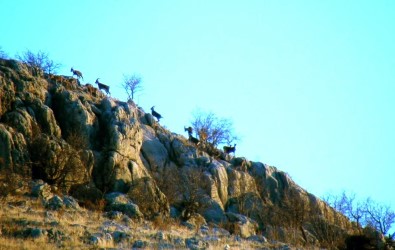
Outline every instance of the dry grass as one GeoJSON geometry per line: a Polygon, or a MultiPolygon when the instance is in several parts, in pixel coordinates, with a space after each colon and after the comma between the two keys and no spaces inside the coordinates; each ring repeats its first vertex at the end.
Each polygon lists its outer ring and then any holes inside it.
{"type": "Polygon", "coordinates": [[[266,243],[261,243],[239,239],[235,236],[216,235],[212,228],[205,232],[194,229],[189,229],[181,224],[179,220],[156,218],[151,221],[141,221],[122,218],[111,220],[104,216],[102,211],[94,211],[81,208],[77,210],[67,209],[61,209],[56,211],[46,210],[43,205],[40,199],[29,197],[18,195],[20,196],[9,196],[0,206],[0,249],[38,249],[42,250],[51,249],[84,249],[107,248],[125,248],[130,249],[137,239],[148,243],[147,249],[155,249],[160,248],[161,244],[167,243],[174,246],[174,249],[185,248],[185,245],[177,245],[175,241],[185,242],[186,239],[194,237],[201,240],[209,242],[209,249],[223,249],[227,244],[233,249],[275,248],[277,246],[266,243]],[[104,241],[100,241],[95,245],[90,242],[91,236],[97,234],[110,233],[123,230],[127,234],[126,238],[118,242],[112,240],[104,241]],[[38,228],[48,232],[57,232],[60,238],[55,238],[49,233],[43,236],[35,238],[29,235],[22,233],[28,228],[34,229],[38,228]]]}

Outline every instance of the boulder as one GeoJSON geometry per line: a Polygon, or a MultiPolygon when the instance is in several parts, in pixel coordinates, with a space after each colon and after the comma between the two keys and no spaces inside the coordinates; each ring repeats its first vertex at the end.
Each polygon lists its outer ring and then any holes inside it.
{"type": "Polygon", "coordinates": [[[213,181],[212,180],[210,195],[211,193],[211,198],[217,201],[223,208],[226,203],[228,199],[228,188],[229,182],[227,172],[225,166],[218,161],[214,160],[208,167],[209,168],[209,172],[213,181]]]}
{"type": "Polygon", "coordinates": [[[293,185],[293,181],[283,172],[279,171],[275,168],[259,162],[252,162],[249,170],[251,175],[254,176],[256,182],[259,187],[260,192],[262,198],[270,201],[274,203],[278,203],[281,199],[282,195],[285,191],[285,189],[293,185]]]}
{"type": "Polygon", "coordinates": [[[91,244],[99,247],[103,247],[105,248],[112,245],[113,243],[113,238],[111,234],[109,233],[95,233],[90,236],[89,241],[91,244]]]}
{"type": "Polygon", "coordinates": [[[133,244],[132,249],[143,249],[148,247],[149,245],[150,244],[146,241],[140,240],[136,240],[133,244]]]}
{"type": "Polygon", "coordinates": [[[57,210],[65,207],[65,205],[63,201],[58,195],[54,195],[53,197],[48,200],[45,204],[45,207],[52,210],[57,210]]]}
{"type": "Polygon", "coordinates": [[[248,193],[258,193],[256,183],[255,184],[255,179],[248,173],[241,171],[236,170],[230,167],[227,167],[228,183],[228,197],[237,197],[243,194],[248,193]]]}
{"type": "Polygon", "coordinates": [[[191,230],[202,227],[203,226],[207,225],[207,223],[204,217],[201,215],[197,213],[194,213],[189,219],[182,223],[183,225],[187,227],[191,230]]]}
{"type": "Polygon", "coordinates": [[[138,206],[131,201],[125,194],[119,193],[113,192],[115,193],[110,193],[105,196],[106,202],[107,200],[107,205],[106,210],[111,211],[118,211],[123,213],[132,218],[141,218],[143,215],[140,211],[138,206]]]}
{"type": "Polygon", "coordinates": [[[39,197],[44,199],[45,200],[49,200],[53,195],[51,189],[51,188],[48,184],[41,181],[33,183],[32,182],[31,195],[34,197],[39,197]]]}
{"type": "Polygon", "coordinates": [[[26,107],[18,107],[18,108],[5,114],[3,118],[5,123],[12,127],[22,134],[25,138],[28,137],[32,137],[34,132],[34,128],[39,128],[39,126],[34,120],[27,110],[26,107]]]}
{"type": "Polygon", "coordinates": [[[27,144],[23,135],[15,130],[15,129],[6,125],[0,124],[0,169],[7,167],[14,166],[14,170],[19,171],[17,170],[23,171],[23,166],[25,166],[28,161],[29,157],[28,155],[27,144]]]}
{"type": "Polygon", "coordinates": [[[251,236],[256,234],[256,230],[258,229],[258,224],[253,220],[244,215],[232,213],[226,213],[226,215],[230,224],[230,232],[233,234],[239,235],[244,238],[247,238],[251,236]]]}
{"type": "Polygon", "coordinates": [[[168,160],[168,153],[165,147],[155,135],[155,131],[150,127],[143,125],[141,125],[143,133],[143,141],[141,151],[144,158],[148,164],[147,168],[154,172],[162,172],[164,167],[168,160]]]}
{"type": "Polygon", "coordinates": [[[253,235],[251,236],[250,236],[246,239],[249,241],[250,241],[261,243],[266,243],[269,241],[266,239],[267,238],[261,235],[253,235]]]}
{"type": "Polygon", "coordinates": [[[262,212],[264,208],[265,205],[259,195],[255,193],[246,193],[244,194],[243,194],[238,197],[234,197],[228,200],[226,207],[226,212],[232,212],[230,213],[249,215],[247,216],[256,221],[260,224],[262,224],[263,223],[262,218],[262,212]]]}
{"type": "MultiPolygon", "coordinates": [[[[53,136],[49,136],[46,134],[42,133],[30,143],[30,155],[32,163],[32,174],[33,178],[42,179],[51,184],[60,184],[58,183],[67,184],[72,183],[77,184],[86,182],[88,177],[84,163],[81,159],[80,155],[76,149],[70,146],[67,142],[62,139],[57,138],[53,136]]],[[[71,187],[68,185],[64,185],[65,189],[67,190],[71,187]]]]}
{"type": "Polygon", "coordinates": [[[172,151],[171,153],[177,165],[181,166],[185,166],[192,167],[197,166],[197,164],[196,160],[200,155],[200,153],[196,147],[188,144],[186,141],[181,139],[177,137],[176,137],[172,140],[171,145],[172,151]]]}
{"type": "Polygon", "coordinates": [[[99,200],[103,197],[103,193],[98,189],[92,181],[88,183],[86,183],[73,185],[70,189],[70,192],[71,196],[81,201],[86,201],[88,200],[92,202],[95,202],[99,200]]]}
{"type": "Polygon", "coordinates": [[[118,243],[121,242],[128,241],[132,236],[131,234],[121,231],[115,231],[111,233],[113,240],[118,243]]]}
{"type": "Polygon", "coordinates": [[[160,215],[165,217],[169,216],[170,210],[170,206],[168,201],[166,197],[160,190],[152,179],[148,177],[146,177],[134,181],[130,188],[128,193],[128,197],[132,200],[139,206],[140,210],[146,217],[151,218],[160,215]]]}
{"type": "Polygon", "coordinates": [[[193,237],[191,238],[187,238],[185,241],[186,247],[189,249],[196,250],[207,249],[209,247],[209,243],[200,239],[196,238],[197,237],[193,237]]]}
{"type": "Polygon", "coordinates": [[[175,207],[174,206],[170,206],[170,217],[173,218],[179,218],[181,216],[181,212],[175,207]]]}
{"type": "Polygon", "coordinates": [[[77,201],[71,196],[64,196],[63,199],[63,204],[64,204],[66,208],[75,209],[79,209],[80,207],[77,201]]]}
{"type": "Polygon", "coordinates": [[[46,236],[47,236],[47,231],[45,229],[37,228],[28,228],[27,230],[26,228],[25,234],[30,237],[36,239],[42,238],[46,236]]]}
{"type": "Polygon", "coordinates": [[[114,220],[120,220],[122,218],[123,214],[122,212],[116,211],[110,211],[105,214],[109,219],[114,220]]]}
{"type": "Polygon", "coordinates": [[[216,201],[210,198],[206,198],[202,201],[202,205],[203,204],[199,210],[199,213],[201,213],[207,222],[221,223],[222,222],[226,221],[226,217],[223,209],[220,204],[216,201]]]}
{"type": "MultiPolygon", "coordinates": [[[[140,167],[144,168],[140,158],[140,151],[142,144],[143,133],[137,118],[136,110],[126,105],[118,105],[112,101],[107,99],[102,99],[101,108],[103,112],[100,118],[100,133],[103,138],[101,143],[104,144],[106,150],[100,154],[100,163],[95,170],[95,182],[100,188],[123,192],[127,192],[127,183],[131,182],[135,178],[132,168],[140,167]]],[[[146,177],[149,174],[144,173],[146,177]]]]}

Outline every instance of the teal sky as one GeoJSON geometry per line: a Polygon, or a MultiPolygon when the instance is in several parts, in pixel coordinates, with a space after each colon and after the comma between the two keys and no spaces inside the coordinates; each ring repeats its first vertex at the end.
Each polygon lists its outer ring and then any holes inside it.
{"type": "Polygon", "coordinates": [[[185,134],[182,127],[189,124],[193,111],[199,108],[233,121],[235,132],[242,139],[237,144],[237,155],[272,165],[288,173],[297,183],[310,192],[319,196],[344,190],[356,193],[360,198],[370,197],[395,208],[394,180],[395,172],[395,1],[160,1],[12,1],[0,0],[0,46],[11,57],[26,50],[48,52],[52,59],[63,64],[59,74],[70,75],[70,67],[83,71],[85,83],[93,83],[99,76],[103,83],[110,85],[112,96],[126,101],[126,95],[120,86],[124,74],[138,73],[142,78],[144,90],[137,95],[136,102],[147,111],[154,105],[164,118],[160,123],[176,133],[185,134]]]}

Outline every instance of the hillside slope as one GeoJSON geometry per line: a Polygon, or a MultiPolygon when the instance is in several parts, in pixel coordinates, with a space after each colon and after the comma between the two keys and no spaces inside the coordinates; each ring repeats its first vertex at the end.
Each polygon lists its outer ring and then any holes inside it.
{"type": "MultiPolygon", "coordinates": [[[[184,222],[203,215],[205,222],[223,226],[232,233],[246,238],[256,234],[283,241],[292,240],[294,244],[324,245],[336,240],[338,236],[353,230],[353,226],[343,215],[339,214],[325,203],[299,186],[284,172],[262,163],[250,161],[242,157],[232,157],[223,153],[215,157],[190,142],[182,135],[173,133],[164,128],[148,113],[131,102],[123,102],[107,96],[89,84],[81,86],[77,80],[71,77],[50,75],[14,60],[0,60],[0,169],[42,180],[55,187],[64,194],[70,194],[82,204],[87,201],[95,203],[105,196],[120,193],[137,206],[140,213],[134,216],[152,220],[159,217],[181,218],[184,222]]],[[[107,200],[109,209],[126,212],[111,206],[111,202],[107,200]]]]}

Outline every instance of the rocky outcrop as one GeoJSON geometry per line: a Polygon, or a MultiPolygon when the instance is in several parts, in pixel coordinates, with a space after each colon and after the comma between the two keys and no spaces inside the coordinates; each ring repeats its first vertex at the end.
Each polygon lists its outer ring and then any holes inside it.
{"type": "MultiPolygon", "coordinates": [[[[330,223],[336,223],[343,228],[351,227],[345,217],[340,220],[336,212],[316,197],[303,190],[285,173],[274,167],[258,162],[253,162],[243,158],[233,158],[229,156],[214,157],[192,145],[184,136],[172,133],[159,125],[150,114],[146,113],[132,102],[122,102],[106,96],[90,85],[80,86],[73,78],[62,76],[55,78],[41,74],[32,68],[13,60],[0,60],[0,168],[11,168],[16,171],[25,172],[27,166],[31,170],[34,178],[42,179],[52,185],[59,185],[78,199],[87,199],[98,200],[106,193],[116,192],[106,198],[108,202],[108,208],[138,218],[142,217],[169,216],[171,206],[182,214],[184,204],[197,204],[194,212],[199,212],[207,222],[221,223],[226,221],[234,224],[234,230],[246,237],[251,236],[258,225],[262,226],[265,222],[261,212],[263,208],[281,204],[290,190],[297,191],[298,197],[310,207],[318,209],[320,215],[330,223]],[[186,172],[199,173],[199,178],[193,180],[186,172]]],[[[36,193],[46,192],[47,187],[43,186],[36,193]]]]}
{"type": "Polygon", "coordinates": [[[105,198],[107,202],[107,210],[112,211],[117,211],[121,212],[125,214],[131,218],[141,218],[143,215],[140,211],[138,206],[131,201],[125,194],[114,192],[115,193],[111,193],[107,194],[105,198]]]}

